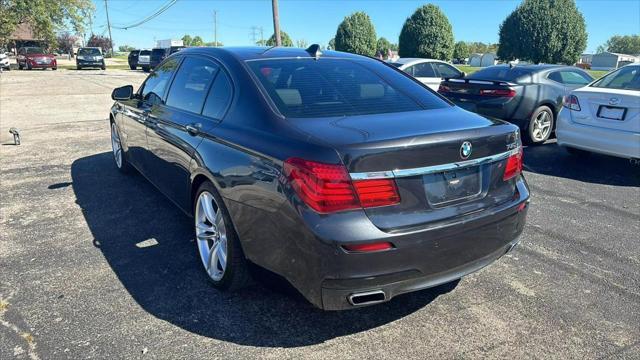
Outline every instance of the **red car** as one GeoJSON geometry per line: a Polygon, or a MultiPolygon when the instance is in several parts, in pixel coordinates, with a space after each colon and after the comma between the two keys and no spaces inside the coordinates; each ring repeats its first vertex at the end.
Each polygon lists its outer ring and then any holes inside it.
{"type": "Polygon", "coordinates": [[[43,69],[50,68],[53,70],[57,70],[57,62],[53,54],[49,54],[43,49],[39,47],[23,47],[18,50],[17,63],[20,70],[24,69],[43,68],[43,69]]]}

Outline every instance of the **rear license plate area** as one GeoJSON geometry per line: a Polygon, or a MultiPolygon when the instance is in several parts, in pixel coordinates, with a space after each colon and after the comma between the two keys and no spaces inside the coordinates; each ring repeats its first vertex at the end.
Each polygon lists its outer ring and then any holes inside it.
{"type": "Polygon", "coordinates": [[[622,107],[609,106],[605,105],[600,105],[598,109],[597,116],[600,118],[611,120],[624,120],[626,113],[627,109],[622,107]]]}
{"type": "Polygon", "coordinates": [[[435,207],[439,207],[470,200],[480,195],[482,190],[481,172],[479,166],[476,166],[467,168],[423,175],[423,181],[426,197],[429,204],[435,207]]]}

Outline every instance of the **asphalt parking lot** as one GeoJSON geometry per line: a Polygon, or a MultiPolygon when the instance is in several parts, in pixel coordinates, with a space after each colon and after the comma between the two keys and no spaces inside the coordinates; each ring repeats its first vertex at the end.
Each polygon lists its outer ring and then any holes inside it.
{"type": "Polygon", "coordinates": [[[405,295],[378,306],[343,312],[324,312],[314,308],[279,281],[266,276],[247,289],[233,294],[219,293],[208,284],[192,238],[191,221],[139,175],[123,176],[116,171],[110,150],[108,115],[111,89],[120,85],[142,83],[145,74],[131,71],[13,71],[0,74],[0,359],[97,358],[456,358],[640,358],[640,167],[633,167],[625,160],[596,155],[576,160],[553,143],[525,149],[525,175],[533,191],[528,223],[518,248],[488,268],[462,279],[455,288],[438,288],[405,295]],[[22,145],[14,146],[8,127],[21,129],[22,145]]]}

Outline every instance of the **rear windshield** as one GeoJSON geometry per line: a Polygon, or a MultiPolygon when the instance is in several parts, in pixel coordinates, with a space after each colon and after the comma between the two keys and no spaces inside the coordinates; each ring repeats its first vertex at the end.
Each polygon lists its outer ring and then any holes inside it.
{"type": "Polygon", "coordinates": [[[42,48],[36,47],[29,47],[25,49],[25,52],[28,54],[44,54],[45,52],[42,48]]]}
{"type": "Polygon", "coordinates": [[[374,63],[377,71],[373,71],[370,64],[365,61],[326,58],[317,60],[310,59],[286,59],[256,60],[247,62],[282,114],[287,117],[305,118],[310,117],[328,117],[414,111],[446,106],[445,102],[421,87],[411,87],[415,82],[383,64],[374,63]]]}
{"type": "Polygon", "coordinates": [[[80,55],[87,55],[96,56],[101,55],[101,53],[99,49],[87,48],[83,48],[78,51],[79,56],[80,55]]]}
{"type": "Polygon", "coordinates": [[[591,85],[592,87],[605,88],[629,90],[640,90],[640,66],[625,66],[609,74],[598,80],[591,85]]]}
{"type": "Polygon", "coordinates": [[[150,55],[151,53],[151,51],[147,50],[141,50],[139,54],[140,55],[150,55]]]}
{"type": "Polygon", "coordinates": [[[153,49],[152,52],[153,55],[161,55],[165,53],[165,49],[159,48],[157,49],[153,49]]]}
{"type": "Polygon", "coordinates": [[[530,80],[532,71],[530,70],[516,67],[500,66],[496,66],[494,67],[488,67],[475,72],[467,77],[468,79],[485,80],[512,82],[521,82],[530,80]]]}

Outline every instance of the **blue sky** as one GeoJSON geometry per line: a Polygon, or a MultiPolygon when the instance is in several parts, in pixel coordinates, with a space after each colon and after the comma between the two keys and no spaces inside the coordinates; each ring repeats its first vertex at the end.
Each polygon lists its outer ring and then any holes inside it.
{"type": "MultiPolygon", "coordinates": [[[[519,4],[520,0],[475,0],[413,1],[406,0],[384,1],[358,0],[280,0],[280,26],[294,39],[304,39],[309,43],[327,44],[334,35],[338,25],[346,16],[356,11],[364,11],[372,18],[378,37],[383,36],[393,42],[397,41],[403,22],[420,6],[430,2],[439,6],[451,21],[456,41],[498,42],[498,27],[505,17],[519,4]]],[[[138,27],[127,30],[111,29],[115,46],[126,44],[136,47],[153,47],[155,39],[181,38],[184,34],[199,35],[206,41],[213,41],[213,10],[218,10],[218,40],[225,45],[251,45],[251,26],[264,28],[264,37],[268,38],[273,32],[270,0],[178,0],[178,2],[160,16],[138,27]]],[[[585,17],[589,37],[586,52],[592,52],[612,35],[640,34],[640,0],[577,0],[576,4],[585,17]]],[[[163,5],[168,0],[108,0],[111,23],[117,25],[127,25],[142,19],[163,5]]],[[[93,28],[95,33],[107,35],[104,0],[93,0],[96,6],[96,13],[93,28]]]]}

